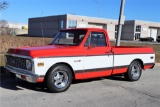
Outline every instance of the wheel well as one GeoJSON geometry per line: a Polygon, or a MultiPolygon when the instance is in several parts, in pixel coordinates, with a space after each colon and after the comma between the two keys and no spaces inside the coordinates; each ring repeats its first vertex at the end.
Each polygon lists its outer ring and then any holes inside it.
{"type": "Polygon", "coordinates": [[[72,74],[72,78],[75,79],[75,75],[73,69],[68,63],[60,62],[58,63],[57,63],[53,65],[48,69],[46,74],[45,75],[45,79],[46,77],[46,76],[51,69],[56,66],[60,64],[66,65],[66,66],[70,68],[72,74]]]}
{"type": "Polygon", "coordinates": [[[144,65],[142,60],[140,59],[134,59],[132,62],[136,60],[136,61],[140,62],[142,69],[144,68],[144,65]]]}

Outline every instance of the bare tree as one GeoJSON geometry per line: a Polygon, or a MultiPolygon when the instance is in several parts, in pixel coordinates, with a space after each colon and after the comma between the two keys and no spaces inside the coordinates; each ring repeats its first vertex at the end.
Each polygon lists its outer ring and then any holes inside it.
{"type": "Polygon", "coordinates": [[[5,20],[0,20],[0,28],[8,28],[8,22],[5,20]]]}
{"type": "Polygon", "coordinates": [[[0,3],[0,10],[5,10],[8,6],[8,2],[4,1],[3,1],[1,2],[0,3]]]}

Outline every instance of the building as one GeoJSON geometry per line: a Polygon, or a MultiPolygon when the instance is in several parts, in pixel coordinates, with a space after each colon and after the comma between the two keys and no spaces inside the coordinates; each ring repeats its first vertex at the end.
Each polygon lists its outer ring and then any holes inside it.
{"type": "MultiPolygon", "coordinates": [[[[112,19],[99,18],[83,16],[74,15],[68,14],[64,14],[66,15],[49,16],[45,17],[29,18],[29,28],[28,35],[30,36],[34,36],[53,37],[60,29],[73,28],[82,28],[86,27],[95,28],[102,28],[107,30],[109,35],[110,39],[113,40],[116,38],[118,27],[118,20],[112,19]]],[[[137,40],[141,37],[153,37],[155,41],[158,35],[160,35],[160,23],[156,22],[141,21],[135,20],[128,20],[126,21],[125,21],[123,26],[122,29],[122,34],[121,39],[124,40],[137,40]]]]}
{"type": "Polygon", "coordinates": [[[143,21],[135,20],[129,20],[125,21],[123,26],[122,29],[122,34],[121,39],[124,40],[138,40],[140,38],[146,37],[150,37],[154,38],[154,41],[156,41],[157,36],[160,36],[160,23],[156,22],[143,21]]]}
{"type": "Polygon", "coordinates": [[[17,23],[8,23],[8,27],[10,28],[21,29],[25,26],[25,27],[29,26],[27,24],[17,23]]]}
{"type": "Polygon", "coordinates": [[[73,28],[82,28],[86,27],[95,28],[102,28],[107,30],[109,35],[110,39],[115,39],[115,32],[116,34],[115,28],[118,23],[118,20],[110,19],[98,18],[82,16],[67,14],[63,15],[51,16],[43,17],[33,18],[29,18],[29,28],[28,35],[31,36],[36,36],[53,37],[60,29],[73,28]]]}

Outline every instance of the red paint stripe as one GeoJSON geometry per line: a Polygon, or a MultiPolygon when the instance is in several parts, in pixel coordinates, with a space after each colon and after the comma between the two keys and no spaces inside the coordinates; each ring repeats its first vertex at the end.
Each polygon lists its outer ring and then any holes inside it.
{"type": "Polygon", "coordinates": [[[144,68],[143,69],[145,70],[153,67],[153,63],[152,65],[144,65],[144,68]]]}
{"type": "Polygon", "coordinates": [[[84,79],[82,77],[83,73],[76,73],[75,75],[75,79],[84,79]]]}
{"type": "Polygon", "coordinates": [[[43,82],[44,80],[44,78],[43,77],[39,77],[37,81],[38,82],[43,82]]]}
{"type": "Polygon", "coordinates": [[[83,79],[86,79],[99,77],[103,77],[111,75],[112,70],[105,70],[107,71],[103,71],[93,72],[88,72],[83,74],[83,79]]]}
{"type": "Polygon", "coordinates": [[[112,74],[112,69],[108,70],[96,71],[92,71],[81,73],[75,73],[75,79],[87,79],[101,77],[109,76],[113,74],[117,74],[121,74],[127,72],[128,67],[127,69],[127,67],[123,68],[117,68],[113,70],[113,72],[112,74]]]}
{"type": "Polygon", "coordinates": [[[75,73],[75,79],[87,79],[91,78],[102,77],[111,75],[112,69],[108,70],[96,71],[83,72],[85,73],[81,72],[83,73],[75,73]]]}
{"type": "Polygon", "coordinates": [[[129,68],[116,68],[118,69],[114,69],[112,74],[121,74],[127,72],[127,69],[129,68]]]}

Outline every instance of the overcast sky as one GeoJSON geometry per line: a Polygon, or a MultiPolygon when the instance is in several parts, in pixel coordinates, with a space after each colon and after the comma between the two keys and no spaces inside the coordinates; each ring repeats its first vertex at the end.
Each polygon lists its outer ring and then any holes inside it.
{"type": "MultiPolygon", "coordinates": [[[[0,19],[4,19],[8,21],[8,22],[19,23],[28,23],[28,18],[46,16],[58,15],[63,14],[72,14],[85,16],[98,17],[112,19],[118,19],[119,15],[120,4],[121,0],[4,0],[9,3],[9,7],[5,10],[1,12],[0,19]]],[[[125,0],[125,7],[124,14],[126,18],[126,20],[143,20],[147,21],[160,22],[160,0],[125,0]]]]}

